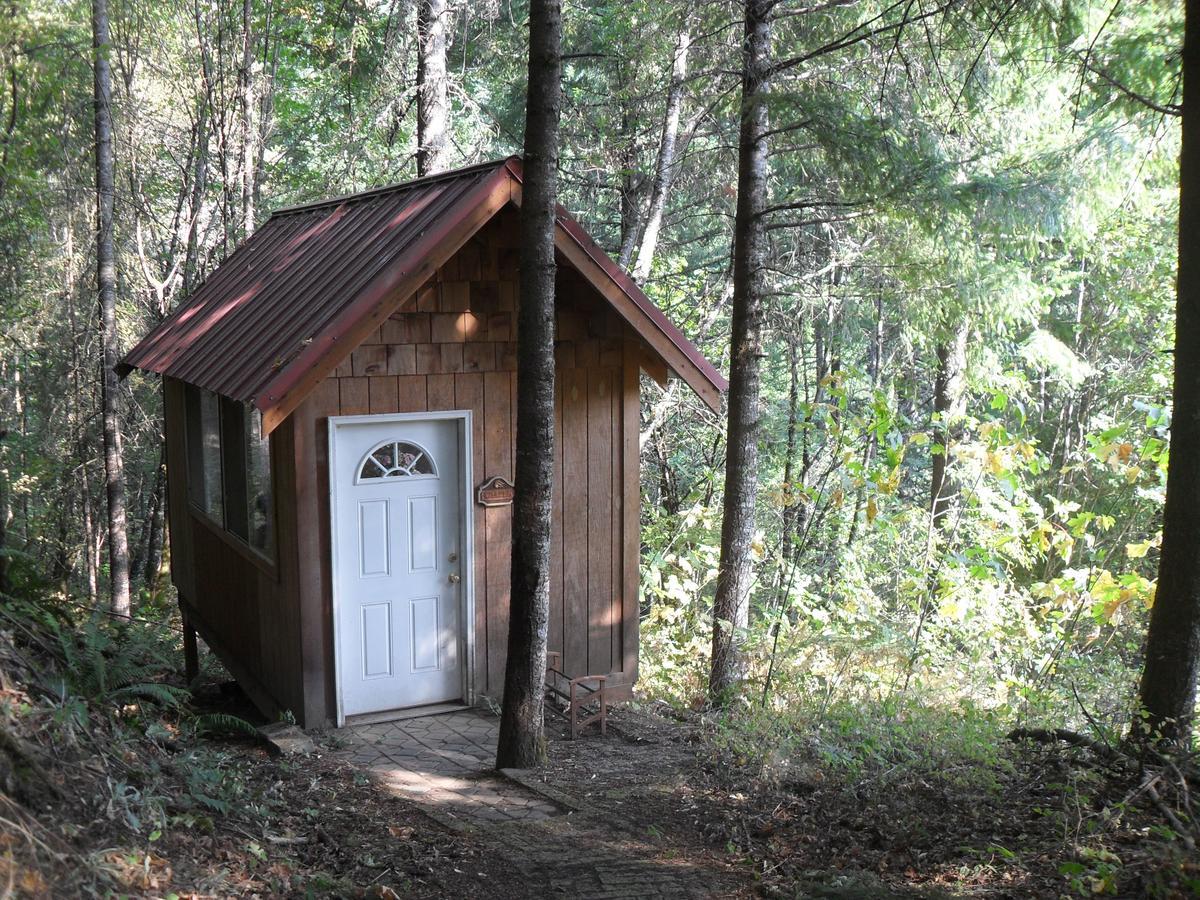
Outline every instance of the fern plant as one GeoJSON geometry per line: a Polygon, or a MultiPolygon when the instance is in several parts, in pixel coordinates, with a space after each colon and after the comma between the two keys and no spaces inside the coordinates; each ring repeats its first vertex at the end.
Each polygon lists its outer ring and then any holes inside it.
{"type": "Polygon", "coordinates": [[[225,713],[215,712],[196,716],[193,720],[193,724],[197,732],[215,734],[239,734],[251,737],[258,738],[259,734],[257,727],[248,721],[237,716],[225,713]]]}
{"type": "Polygon", "coordinates": [[[130,625],[115,625],[92,618],[72,627],[51,618],[47,624],[54,637],[60,658],[65,691],[88,700],[115,703],[137,699],[148,700],[166,708],[176,709],[184,705],[191,695],[186,689],[163,683],[160,678],[174,667],[161,639],[147,628],[130,625]]]}

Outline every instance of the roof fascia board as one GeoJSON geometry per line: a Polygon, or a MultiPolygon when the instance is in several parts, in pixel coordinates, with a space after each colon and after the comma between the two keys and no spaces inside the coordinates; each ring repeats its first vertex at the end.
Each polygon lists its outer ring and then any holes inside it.
{"type": "Polygon", "coordinates": [[[253,403],[262,413],[263,430],[267,435],[292,413],[308,394],[450,258],[511,199],[512,176],[506,165],[498,165],[494,173],[484,180],[459,201],[458,206],[463,212],[455,216],[448,216],[429,230],[385,270],[353,301],[344,308],[325,331],[303,350],[258,392],[253,403]]]}
{"type": "MultiPolygon", "coordinates": [[[[560,208],[555,227],[555,246],[578,272],[593,285],[671,370],[678,374],[712,411],[719,414],[721,407],[721,395],[726,386],[722,377],[714,371],[717,381],[701,370],[674,341],[613,278],[581,242],[563,225],[563,218],[572,221],[567,213],[560,208]]],[[[519,181],[514,181],[512,189],[513,204],[521,205],[522,187],[519,181]]]]}

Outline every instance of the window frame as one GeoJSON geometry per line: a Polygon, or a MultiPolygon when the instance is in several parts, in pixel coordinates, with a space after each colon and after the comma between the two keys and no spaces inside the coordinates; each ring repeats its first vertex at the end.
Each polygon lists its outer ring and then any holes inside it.
{"type": "MultiPolygon", "coordinates": [[[[392,478],[398,477],[398,473],[388,470],[384,470],[381,463],[374,459],[375,453],[390,445],[398,450],[402,446],[410,447],[419,451],[429,463],[432,472],[406,472],[401,476],[404,481],[430,480],[440,478],[438,462],[428,450],[419,443],[407,439],[387,438],[370,449],[359,461],[354,480],[355,485],[386,483],[392,478]],[[367,476],[362,473],[369,461],[381,470],[378,476],[367,476]]],[[[401,468],[393,464],[393,469],[401,468]]]]}
{"type": "Polygon", "coordinates": [[[267,435],[268,500],[264,515],[268,524],[269,539],[265,548],[256,547],[249,539],[252,516],[249,507],[249,468],[251,452],[246,417],[256,413],[248,406],[213,392],[218,404],[218,439],[219,443],[221,515],[218,519],[205,506],[206,480],[204,466],[202,411],[202,387],[184,383],[184,435],[186,490],[189,509],[194,519],[216,534],[229,546],[273,576],[277,576],[278,556],[278,531],[275,441],[267,435]]]}

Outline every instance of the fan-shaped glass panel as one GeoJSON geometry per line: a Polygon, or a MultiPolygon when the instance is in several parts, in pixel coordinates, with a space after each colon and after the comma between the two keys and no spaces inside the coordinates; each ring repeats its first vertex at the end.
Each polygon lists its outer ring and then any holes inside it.
{"type": "Polygon", "coordinates": [[[426,450],[417,445],[403,441],[388,441],[378,446],[365,457],[360,466],[357,480],[375,479],[393,477],[437,476],[435,463],[426,450]]]}

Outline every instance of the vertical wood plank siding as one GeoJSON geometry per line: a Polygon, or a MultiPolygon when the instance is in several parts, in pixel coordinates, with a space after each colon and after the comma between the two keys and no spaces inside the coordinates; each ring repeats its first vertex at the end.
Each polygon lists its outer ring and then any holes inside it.
{"type": "MultiPolygon", "coordinates": [[[[310,728],[335,718],[329,530],[328,416],[468,408],[473,414],[473,485],[495,475],[513,479],[516,383],[515,372],[516,229],[513,211],[505,211],[471,241],[323,381],[274,434],[280,559],[276,582],[234,554],[227,543],[178,511],[188,509],[182,464],[170,466],[174,580],[199,618],[251,672],[280,707],[290,709],[310,728]]],[[[632,331],[599,301],[583,281],[564,269],[560,278],[554,511],[552,545],[550,649],[561,651],[569,674],[607,674],[615,691],[633,684],[636,674],[639,491],[638,468],[638,351],[632,331]]],[[[498,698],[503,687],[510,574],[511,507],[484,508],[472,503],[475,535],[475,692],[498,698]]],[[[182,392],[167,379],[168,450],[171,460],[182,460],[182,392]]]]}
{"type": "Polygon", "coordinates": [[[275,482],[274,500],[277,555],[273,563],[264,560],[189,504],[186,479],[183,383],[167,377],[164,381],[164,405],[167,430],[169,510],[172,576],[191,619],[205,640],[256,703],[270,713],[291,711],[299,718],[305,714],[301,633],[301,611],[297,603],[297,554],[295,453],[291,425],[280,426],[271,437],[271,459],[275,482]]]}

